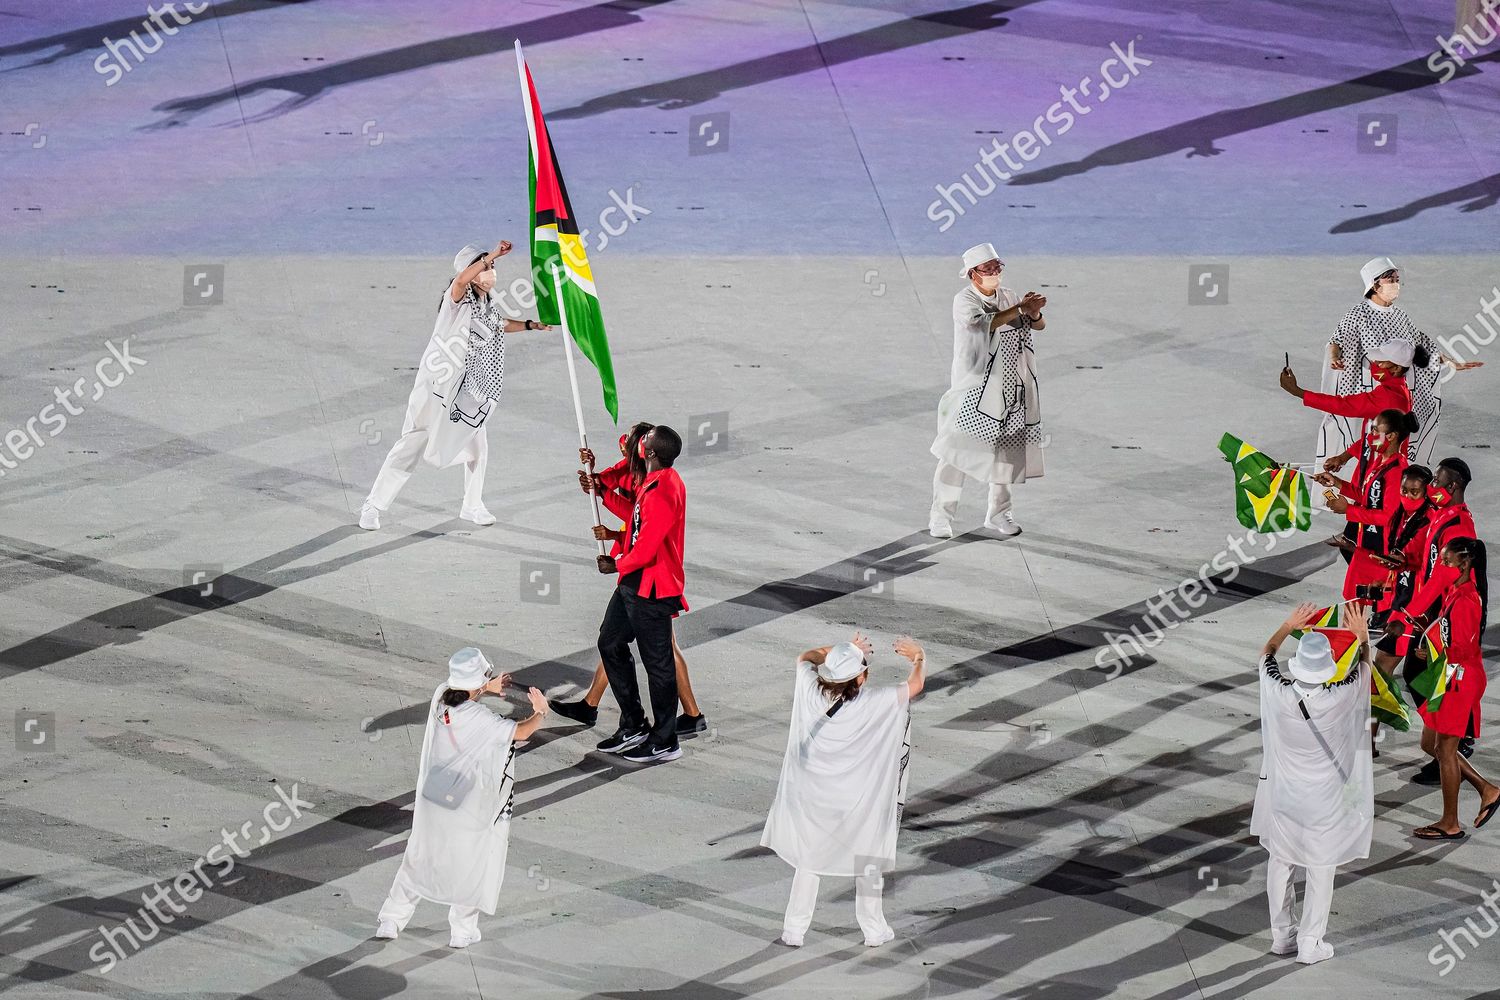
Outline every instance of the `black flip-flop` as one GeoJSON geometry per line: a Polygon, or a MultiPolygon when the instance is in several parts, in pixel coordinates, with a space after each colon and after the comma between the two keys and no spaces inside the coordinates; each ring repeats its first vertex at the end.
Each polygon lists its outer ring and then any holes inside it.
{"type": "Polygon", "coordinates": [[[1413,836],[1418,839],[1433,841],[1454,841],[1464,839],[1467,834],[1461,830],[1451,834],[1433,826],[1426,826],[1413,831],[1413,836]]]}
{"type": "Polygon", "coordinates": [[[1500,809],[1500,797],[1496,797],[1498,798],[1482,808],[1474,824],[1475,829],[1483,827],[1500,809]]]}

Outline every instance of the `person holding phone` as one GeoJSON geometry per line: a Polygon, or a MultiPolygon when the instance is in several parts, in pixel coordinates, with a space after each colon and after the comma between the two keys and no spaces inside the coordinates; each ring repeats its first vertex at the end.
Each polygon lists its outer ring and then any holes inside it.
{"type": "Polygon", "coordinates": [[[1415,427],[1415,417],[1397,410],[1384,410],[1375,419],[1366,450],[1357,468],[1357,483],[1344,480],[1327,470],[1316,474],[1314,480],[1327,487],[1336,488],[1339,492],[1328,498],[1329,510],[1345,516],[1351,530],[1328,541],[1349,552],[1351,557],[1346,571],[1343,592],[1344,600],[1361,600],[1372,606],[1377,604],[1390,570],[1373,557],[1386,552],[1390,522],[1400,503],[1401,484],[1407,467],[1406,444],[1415,427]]]}
{"type": "Polygon", "coordinates": [[[480,940],[479,913],[494,915],[505,871],[515,787],[515,744],[532,738],[550,710],[546,699],[535,686],[527,690],[533,713],[519,724],[477,703],[486,694],[500,695],[511,680],[509,674],[496,675],[494,667],[479,650],[469,646],[450,657],[447,678],[432,695],[420,756],[411,832],[396,877],[378,917],[377,938],[394,939],[405,928],[421,898],[449,906],[450,948],[464,948],[480,940]]]}

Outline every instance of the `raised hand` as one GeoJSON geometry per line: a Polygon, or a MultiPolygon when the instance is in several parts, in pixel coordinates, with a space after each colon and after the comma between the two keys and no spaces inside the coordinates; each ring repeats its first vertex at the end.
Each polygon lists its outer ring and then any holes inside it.
{"type": "Polygon", "coordinates": [[[1358,602],[1349,602],[1344,605],[1342,612],[1342,626],[1354,633],[1361,643],[1369,645],[1368,616],[1363,606],[1358,602]]]}
{"type": "Polygon", "coordinates": [[[925,659],[925,652],[922,646],[909,636],[902,636],[895,641],[894,648],[899,655],[915,663],[919,659],[925,659]]]}
{"type": "Polygon", "coordinates": [[[1313,622],[1318,616],[1319,606],[1310,602],[1305,602],[1298,605],[1287,619],[1286,624],[1295,629],[1302,628],[1313,622]]]}
{"type": "Polygon", "coordinates": [[[512,245],[509,241],[501,240],[497,245],[492,254],[496,257],[504,256],[512,250],[512,245]]]}
{"type": "Polygon", "coordinates": [[[546,715],[550,710],[550,706],[547,699],[539,689],[535,687],[530,687],[527,692],[529,701],[535,713],[546,715]]]}
{"type": "Polygon", "coordinates": [[[863,654],[867,659],[873,655],[873,644],[870,639],[861,633],[856,631],[850,641],[854,645],[861,650],[863,654]]]}

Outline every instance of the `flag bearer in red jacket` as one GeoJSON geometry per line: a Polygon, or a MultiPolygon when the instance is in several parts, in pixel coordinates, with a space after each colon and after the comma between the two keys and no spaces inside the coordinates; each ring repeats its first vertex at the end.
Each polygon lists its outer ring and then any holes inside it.
{"type": "Polygon", "coordinates": [[[607,555],[597,557],[600,573],[619,573],[619,580],[600,627],[598,647],[621,717],[617,733],[598,744],[598,749],[641,763],[665,762],[681,757],[676,728],[678,696],[672,647],[672,618],[687,607],[684,596],[685,485],[672,466],[683,448],[680,436],[670,428],[659,424],[640,440],[640,454],[646,461],[646,476],[635,496],[618,557],[607,555]],[[637,645],[647,677],[653,719],[648,727],[640,696],[635,663],[629,647],[633,640],[637,645]]]}

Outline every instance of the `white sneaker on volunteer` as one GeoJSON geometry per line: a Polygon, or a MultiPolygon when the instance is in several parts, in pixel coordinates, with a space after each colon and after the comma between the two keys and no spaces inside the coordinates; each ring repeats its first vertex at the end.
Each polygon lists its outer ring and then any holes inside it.
{"type": "Polygon", "coordinates": [[[470,521],[480,526],[489,526],[496,523],[496,519],[483,505],[473,508],[463,508],[460,515],[461,519],[470,521]]]}
{"type": "Polygon", "coordinates": [[[1012,536],[1019,534],[1022,530],[1016,522],[1010,512],[1006,511],[1000,515],[999,520],[988,519],[983,523],[986,528],[997,531],[1003,535],[1012,536]]]}
{"type": "Polygon", "coordinates": [[[362,507],[360,512],[359,525],[363,530],[376,530],[381,527],[380,520],[381,511],[367,500],[362,507]]]}

